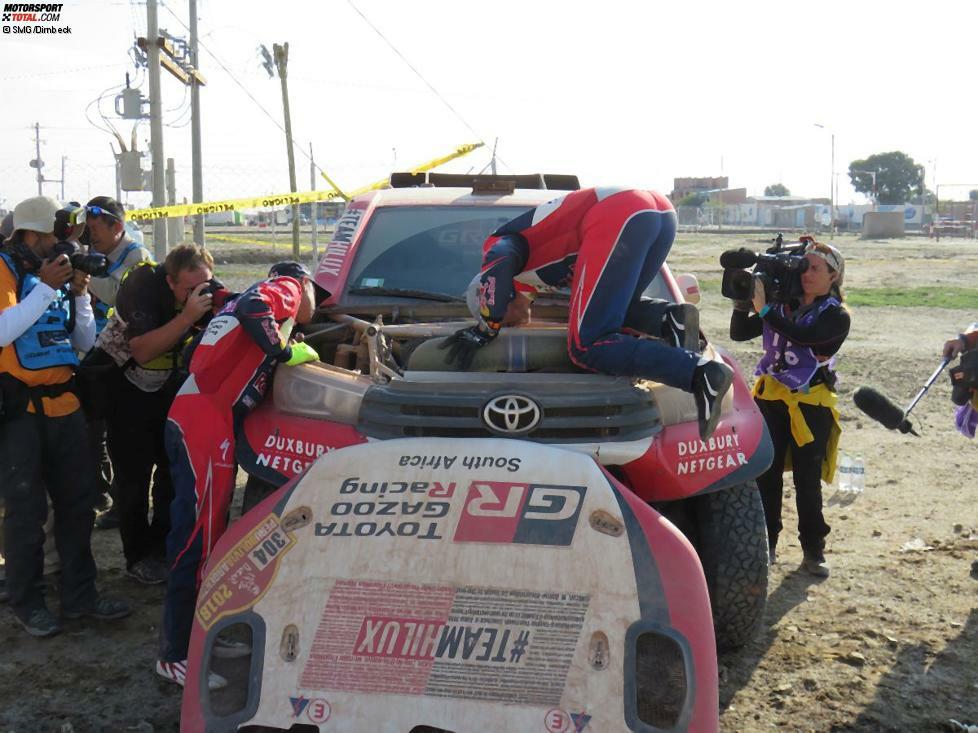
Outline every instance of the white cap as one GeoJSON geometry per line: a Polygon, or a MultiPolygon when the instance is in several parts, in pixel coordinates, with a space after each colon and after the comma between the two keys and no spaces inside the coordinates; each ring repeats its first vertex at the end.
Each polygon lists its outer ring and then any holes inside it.
{"type": "Polygon", "coordinates": [[[13,231],[25,230],[43,233],[53,233],[56,213],[62,206],[53,198],[42,196],[28,198],[15,206],[13,214],[13,231]]]}

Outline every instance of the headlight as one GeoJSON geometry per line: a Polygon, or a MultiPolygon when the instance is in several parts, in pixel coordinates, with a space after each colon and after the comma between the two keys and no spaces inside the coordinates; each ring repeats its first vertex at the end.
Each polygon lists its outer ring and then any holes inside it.
{"type": "Polygon", "coordinates": [[[307,365],[293,367],[281,367],[276,371],[274,385],[274,403],[280,411],[290,414],[320,420],[327,420],[347,424],[356,424],[363,395],[372,383],[369,378],[324,365],[307,365]]]}

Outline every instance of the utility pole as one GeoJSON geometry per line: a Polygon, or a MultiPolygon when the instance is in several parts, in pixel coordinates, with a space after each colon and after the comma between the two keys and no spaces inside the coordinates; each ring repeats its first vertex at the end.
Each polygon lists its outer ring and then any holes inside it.
{"type": "Polygon", "coordinates": [[[820,123],[813,123],[816,127],[830,132],[831,140],[830,180],[830,220],[829,224],[830,234],[830,239],[834,239],[835,206],[837,183],[835,173],[835,140],[834,131],[820,123]]]}
{"type": "Polygon", "coordinates": [[[40,152],[39,123],[35,122],[35,135],[36,157],[32,163],[37,171],[37,176],[38,197],[43,195],[42,187],[43,179],[42,171],[43,163],[41,159],[40,152]]]}
{"type": "MultiPolygon", "coordinates": [[[[157,10],[157,0],[147,0],[147,46],[150,101],[151,146],[152,150],[152,204],[155,208],[164,206],[165,198],[165,175],[163,142],[159,34],[157,10]]],[[[168,251],[167,240],[167,224],[165,219],[158,218],[153,221],[153,241],[155,258],[159,263],[164,260],[168,251]]]]}
{"type": "Polygon", "coordinates": [[[112,150],[113,156],[115,163],[115,181],[116,201],[122,203],[121,174],[121,157],[115,154],[115,151],[110,142],[110,150],[112,150]]]}
{"type": "Polygon", "coordinates": [[[829,224],[830,232],[830,239],[834,239],[834,222],[835,212],[836,190],[836,183],[834,167],[835,157],[835,140],[834,131],[831,134],[831,169],[830,192],[830,220],[829,224]]]}
{"type": "MultiPolygon", "coordinates": [[[[203,202],[200,103],[200,86],[198,78],[195,74],[191,80],[191,91],[192,181],[192,202],[197,203],[203,202]]],[[[189,0],[190,26],[190,62],[194,69],[199,69],[197,0],[189,0]]],[[[205,242],[205,223],[203,214],[196,214],[193,219],[193,241],[198,245],[203,246],[205,242]]]]}
{"type": "MultiPolygon", "coordinates": [[[[165,219],[167,226],[167,241],[175,245],[181,242],[184,237],[184,226],[183,217],[169,217],[165,219]]],[[[174,158],[168,158],[166,172],[167,198],[167,205],[176,205],[176,187],[174,158]]]]}
{"type": "MultiPolygon", "coordinates": [[[[290,189],[293,193],[297,191],[297,187],[289,102],[287,79],[288,49],[290,44],[286,43],[273,45],[274,59],[281,82],[289,169],[290,189]]],[[[299,205],[292,204],[293,259],[300,261],[300,248],[299,244],[300,230],[299,205]]]]}
{"type": "MultiPolygon", "coordinates": [[[[312,220],[311,240],[313,252],[313,263],[318,262],[318,245],[317,240],[318,218],[318,214],[319,202],[311,202],[312,220]]],[[[312,144],[310,143],[309,148],[311,190],[316,191],[316,178],[312,144]]]]}

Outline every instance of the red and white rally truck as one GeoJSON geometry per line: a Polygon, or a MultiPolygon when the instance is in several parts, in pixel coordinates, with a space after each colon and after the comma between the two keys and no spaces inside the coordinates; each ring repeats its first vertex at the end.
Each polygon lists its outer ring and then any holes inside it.
{"type": "MultiPolygon", "coordinates": [[[[331,294],[307,337],[323,358],[316,366],[278,370],[273,397],[248,418],[238,444],[238,462],[251,478],[247,504],[296,475],[323,453],[357,443],[405,437],[506,437],[559,446],[591,455],[620,481],[678,525],[697,549],[709,584],[719,647],[739,647],[758,630],[766,600],[767,547],[762,505],[753,479],[769,466],[773,452],[766,426],[731,355],[702,338],[705,353],[718,353],[738,371],[717,430],[707,442],[699,440],[694,399],[687,393],[655,383],[583,372],[570,362],[566,348],[567,296],[536,300],[530,327],[504,329],[498,339],[480,351],[470,372],[455,372],[446,365],[439,341],[470,322],[462,294],[481,264],[481,245],[490,231],[526,210],[578,186],[575,175],[483,176],[394,173],[391,188],[364,194],[350,202],[315,272],[316,281],[331,294]]],[[[666,264],[645,294],[678,302],[685,298],[666,264]]]]}
{"type": "MultiPolygon", "coordinates": [[[[589,730],[714,730],[716,723],[714,633],[718,648],[740,647],[759,629],[766,600],[768,557],[763,510],[754,480],[772,461],[771,440],[739,369],[729,355],[701,336],[702,351],[721,356],[738,371],[718,427],[709,441],[700,441],[692,396],[661,384],[583,372],[570,363],[566,347],[566,294],[537,298],[529,326],[506,329],[478,354],[469,372],[447,367],[440,340],[471,322],[462,294],[481,263],[481,245],[488,233],[524,211],[578,187],[576,176],[474,176],[443,174],[394,174],[389,188],[352,199],[316,271],[316,281],[331,293],[305,334],[322,361],[276,372],[272,397],[248,417],[238,441],[237,461],[248,474],[245,509],[276,492],[233,526],[214,554],[206,577],[254,577],[253,598],[244,606],[239,585],[205,580],[191,654],[196,676],[209,662],[214,629],[253,614],[274,626],[255,651],[249,664],[276,664],[251,670],[245,712],[218,719],[188,680],[184,720],[206,721],[210,731],[259,719],[270,730],[289,729],[288,721],[332,729],[309,718],[309,706],[320,700],[319,717],[370,708],[369,690],[337,688],[338,681],[303,673],[328,645],[356,679],[379,676],[368,648],[356,653],[363,636],[411,618],[411,605],[387,607],[383,599],[442,589],[455,600],[440,610],[439,644],[476,616],[454,606],[460,592],[568,595],[574,575],[602,590],[588,590],[592,599],[619,592],[631,605],[627,613],[614,602],[596,614],[611,626],[585,616],[567,669],[586,673],[590,632],[608,636],[610,668],[621,677],[624,723],[611,716],[589,730]],[[491,538],[467,540],[465,527],[553,515],[569,521],[570,500],[533,496],[551,487],[588,486],[589,495],[635,513],[635,523],[601,505],[628,534],[630,552],[608,555],[590,539],[600,524],[583,494],[569,553],[556,553],[532,531],[504,548],[491,538]],[[656,621],[675,645],[655,641],[657,652],[682,656],[672,666],[651,662],[653,682],[628,681],[636,650],[626,630],[646,617],[633,611],[642,598],[665,609],[656,621]],[[286,626],[298,635],[294,664],[283,668],[292,690],[266,702],[268,671],[277,667],[286,626]],[[385,505],[393,518],[379,516],[380,496],[346,497],[394,481],[426,486],[410,501],[385,505]],[[365,583],[363,616],[332,618],[330,600],[351,584],[365,583]],[[444,517],[404,516],[429,511],[435,481],[457,487],[444,517]],[[661,693],[670,713],[650,722],[627,711],[661,693]],[[280,571],[268,570],[274,548],[302,548],[305,541],[319,550],[289,551],[280,571]],[[445,534],[427,544],[419,540],[427,519],[438,519],[445,534]],[[506,456],[518,456],[523,475],[510,474],[506,456]],[[712,713],[700,711],[701,693],[711,697],[712,713]],[[284,528],[302,515],[307,523],[291,532],[284,528]],[[694,587],[704,579],[708,598],[694,587]]],[[[410,718],[415,726],[359,727],[332,717],[337,730],[446,731],[551,729],[570,733],[598,708],[592,683],[581,677],[581,688],[533,704],[500,698],[494,702],[554,711],[552,720],[460,726],[457,712],[410,718]]],[[[417,713],[416,699],[452,698],[427,677],[410,691],[381,690],[417,713]]],[[[685,295],[665,265],[645,294],[679,302],[685,295]]],[[[430,654],[414,663],[439,667],[439,680],[470,672],[438,665],[460,660],[430,654]]],[[[384,660],[405,640],[390,627],[384,660]]],[[[503,619],[489,616],[483,626],[505,635],[503,619]]],[[[471,690],[457,710],[479,707],[471,690]]],[[[389,671],[400,670],[401,662],[388,659],[389,671]]]]}

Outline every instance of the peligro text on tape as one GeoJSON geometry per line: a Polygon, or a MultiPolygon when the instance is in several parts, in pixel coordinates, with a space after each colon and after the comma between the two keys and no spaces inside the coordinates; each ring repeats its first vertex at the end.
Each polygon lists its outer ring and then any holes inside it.
{"type": "Polygon", "coordinates": [[[142,221],[164,218],[191,216],[195,215],[248,209],[271,208],[308,203],[331,199],[340,195],[336,190],[323,190],[280,194],[219,201],[174,205],[170,206],[135,210],[127,212],[127,218],[142,221]]]}
{"type": "MultiPolygon", "coordinates": [[[[127,219],[146,221],[164,218],[192,216],[202,214],[240,210],[270,208],[308,203],[339,198],[348,199],[367,192],[384,188],[390,184],[386,178],[355,190],[344,193],[340,191],[330,181],[334,188],[319,191],[273,194],[267,196],[174,205],[162,207],[139,209],[127,212],[127,219]]],[[[465,155],[483,146],[482,142],[473,144],[465,144],[458,147],[449,155],[429,161],[419,166],[409,169],[412,172],[423,172],[465,155]]]]}

